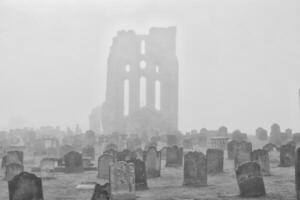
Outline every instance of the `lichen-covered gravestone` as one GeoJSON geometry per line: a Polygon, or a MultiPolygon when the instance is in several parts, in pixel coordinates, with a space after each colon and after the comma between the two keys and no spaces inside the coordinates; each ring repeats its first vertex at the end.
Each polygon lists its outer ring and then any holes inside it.
{"type": "Polygon", "coordinates": [[[295,165],[295,176],[296,192],[297,200],[300,200],[300,147],[299,145],[296,149],[295,165]]]}
{"type": "Polygon", "coordinates": [[[207,170],[209,174],[215,174],[223,172],[224,160],[224,151],[219,149],[207,149],[206,155],[207,161],[207,170]]]}
{"type": "Polygon", "coordinates": [[[17,175],[24,171],[24,166],[18,163],[11,163],[7,165],[6,164],[5,173],[5,179],[6,181],[10,181],[12,179],[17,175]]]}
{"type": "Polygon", "coordinates": [[[143,160],[136,159],[135,159],[127,161],[130,163],[133,163],[135,168],[134,170],[135,172],[135,189],[138,190],[144,190],[148,189],[147,179],[146,170],[145,162],[141,161],[143,160]]]}
{"type": "Polygon", "coordinates": [[[25,172],[23,172],[13,178],[8,184],[9,192],[9,200],[43,200],[43,194],[42,183],[41,179],[37,177],[33,174],[25,172]]]}
{"type": "Polygon", "coordinates": [[[207,186],[207,162],[206,158],[204,154],[200,152],[188,152],[184,157],[184,181],[183,185],[188,186],[198,187],[201,186],[207,186]]]}
{"type": "Polygon", "coordinates": [[[257,197],[266,195],[264,183],[259,164],[256,162],[247,162],[245,163],[244,163],[239,166],[238,167],[236,171],[236,176],[240,192],[240,196],[243,197],[257,197]]]}
{"type": "Polygon", "coordinates": [[[183,158],[183,149],[176,146],[171,146],[173,147],[167,147],[166,156],[166,167],[178,167],[182,166],[183,158]]]}
{"type": "Polygon", "coordinates": [[[146,165],[147,178],[153,178],[160,177],[161,165],[161,153],[154,148],[155,147],[151,147],[146,151],[144,153],[144,158],[146,165]]]}
{"type": "Polygon", "coordinates": [[[280,148],[280,167],[289,167],[293,165],[294,165],[295,161],[295,144],[292,142],[289,143],[285,145],[282,145],[280,148]]]}
{"type": "Polygon", "coordinates": [[[64,156],[65,168],[65,173],[83,173],[84,169],[83,166],[82,155],[80,153],[73,151],[72,151],[68,153],[64,156]]]}
{"type": "Polygon", "coordinates": [[[104,184],[103,186],[99,184],[96,184],[94,190],[91,200],[110,200],[110,187],[109,183],[104,184]]]}
{"type": "Polygon", "coordinates": [[[119,161],[114,163],[114,164],[110,166],[110,175],[109,180],[111,188],[111,196],[113,200],[131,200],[135,199],[135,175],[134,164],[130,163],[127,163],[123,161],[119,161]]]}
{"type": "Polygon", "coordinates": [[[257,162],[260,166],[262,174],[266,176],[269,176],[270,174],[270,164],[268,151],[261,149],[257,149],[259,150],[254,150],[251,155],[252,161],[253,161],[257,162]]]}
{"type": "Polygon", "coordinates": [[[110,164],[111,166],[114,162],[114,159],[112,155],[108,154],[104,154],[100,156],[98,160],[98,178],[107,179],[109,179],[109,170],[110,164]]]}

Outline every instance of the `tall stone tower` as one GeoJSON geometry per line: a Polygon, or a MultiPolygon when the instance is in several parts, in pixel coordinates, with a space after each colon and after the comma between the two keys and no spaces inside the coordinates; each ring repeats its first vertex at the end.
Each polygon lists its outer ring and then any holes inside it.
{"type": "Polygon", "coordinates": [[[101,119],[104,132],[109,133],[116,131],[129,134],[134,133],[138,134],[142,132],[153,130],[164,132],[176,131],[178,122],[178,63],[176,55],[176,27],[169,27],[167,28],[151,28],[148,35],[138,35],[132,31],[119,31],[113,41],[108,59],[106,95],[106,99],[102,106],[102,115],[101,119]]]}

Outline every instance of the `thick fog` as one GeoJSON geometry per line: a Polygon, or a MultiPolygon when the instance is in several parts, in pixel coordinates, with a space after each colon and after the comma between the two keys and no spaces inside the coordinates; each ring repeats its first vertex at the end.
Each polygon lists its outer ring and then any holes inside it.
{"type": "Polygon", "coordinates": [[[177,54],[179,62],[179,128],[184,131],[194,128],[199,129],[203,127],[215,129],[225,124],[230,130],[238,128],[253,135],[255,129],[260,126],[268,128],[276,121],[284,129],[289,127],[297,131],[300,127],[298,90],[300,86],[299,16],[300,10],[295,0],[201,0],[183,0],[179,1],[167,0],[132,0],[128,1],[114,0],[0,0],[0,129],[6,129],[27,126],[58,125],[62,127],[79,125],[84,129],[88,129],[88,116],[92,108],[103,103],[105,96],[106,70],[110,45],[118,30],[131,29],[140,34],[147,34],[150,27],[157,27],[177,26],[177,54]]]}

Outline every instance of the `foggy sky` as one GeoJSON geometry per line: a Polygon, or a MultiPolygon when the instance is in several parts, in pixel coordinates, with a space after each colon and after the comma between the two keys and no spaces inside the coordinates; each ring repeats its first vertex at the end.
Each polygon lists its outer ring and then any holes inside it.
{"type": "Polygon", "coordinates": [[[278,122],[283,129],[290,127],[300,131],[300,121],[298,97],[298,88],[300,88],[299,13],[295,0],[183,0],[179,1],[167,0],[132,0],[126,1],[118,0],[0,0],[0,130],[22,126],[56,125],[73,127],[78,123],[84,129],[88,129],[88,116],[92,108],[102,103],[105,99],[106,63],[112,39],[120,29],[134,30],[139,34],[147,34],[149,28],[153,26],[164,27],[177,26],[177,52],[179,63],[179,126],[181,131],[204,128],[215,129],[224,124],[231,131],[237,128],[252,135],[259,125],[269,129],[273,122],[278,122]]]}

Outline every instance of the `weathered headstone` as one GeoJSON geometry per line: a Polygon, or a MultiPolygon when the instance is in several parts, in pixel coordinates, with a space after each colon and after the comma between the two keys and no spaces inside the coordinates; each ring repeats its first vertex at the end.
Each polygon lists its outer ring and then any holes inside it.
{"type": "Polygon", "coordinates": [[[143,160],[136,159],[132,159],[134,160],[129,160],[128,163],[133,163],[135,168],[134,170],[135,172],[135,189],[138,190],[144,190],[148,189],[147,179],[146,170],[145,162],[141,161],[143,160]]]}
{"type": "Polygon", "coordinates": [[[43,158],[40,162],[41,178],[44,179],[54,179],[55,177],[55,168],[58,167],[58,160],[54,158],[43,158]]]}
{"type": "Polygon", "coordinates": [[[17,175],[24,171],[24,166],[18,163],[11,163],[7,165],[6,164],[5,179],[6,181],[10,181],[12,179],[17,175]]]}
{"type": "Polygon", "coordinates": [[[9,200],[44,200],[43,195],[42,180],[33,174],[25,172],[23,172],[13,178],[8,184],[9,192],[9,200]]]}
{"type": "Polygon", "coordinates": [[[68,153],[64,156],[65,168],[65,172],[68,173],[82,173],[84,170],[83,166],[82,155],[80,153],[73,151],[72,151],[68,153]]]}
{"type": "Polygon", "coordinates": [[[134,165],[131,163],[127,163],[123,161],[119,161],[114,163],[114,164],[110,166],[110,175],[109,179],[111,188],[111,196],[113,200],[131,200],[135,199],[135,174],[134,165]]]}
{"type": "Polygon", "coordinates": [[[114,159],[112,155],[108,154],[104,154],[100,156],[98,160],[98,178],[109,179],[109,169],[110,165],[114,163],[114,159]]]}
{"type": "Polygon", "coordinates": [[[161,153],[154,148],[155,147],[151,147],[145,152],[144,153],[144,160],[146,164],[147,179],[148,178],[153,178],[160,177],[161,165],[161,153]]]}
{"type": "Polygon", "coordinates": [[[166,167],[178,167],[182,166],[183,158],[183,149],[176,146],[171,146],[173,147],[167,147],[166,158],[166,167]]]}
{"type": "Polygon", "coordinates": [[[270,163],[268,151],[261,149],[257,149],[259,150],[254,150],[251,155],[251,159],[259,164],[261,169],[262,175],[263,175],[267,176],[270,175],[270,163]]]}
{"type": "Polygon", "coordinates": [[[293,165],[294,165],[295,161],[295,147],[296,147],[295,143],[291,142],[285,145],[282,145],[280,148],[280,167],[289,167],[293,165]]]}
{"type": "Polygon", "coordinates": [[[91,200],[110,200],[110,187],[109,183],[104,184],[103,186],[99,184],[96,184],[94,190],[91,200]]]}
{"type": "Polygon", "coordinates": [[[12,163],[17,163],[23,165],[23,152],[21,151],[8,151],[3,161],[5,161],[1,164],[4,166],[8,165],[12,163]]]}
{"type": "Polygon", "coordinates": [[[184,183],[182,183],[186,186],[192,186],[196,187],[203,186],[207,186],[207,162],[206,158],[204,154],[200,152],[188,152],[184,157],[184,183]]]}
{"type": "Polygon", "coordinates": [[[207,161],[207,170],[209,174],[215,174],[223,172],[224,160],[224,151],[219,149],[207,149],[206,155],[207,161]]]}
{"type": "Polygon", "coordinates": [[[264,183],[259,164],[255,162],[247,162],[242,164],[238,167],[236,171],[236,175],[241,197],[257,197],[266,195],[264,183]]]}

